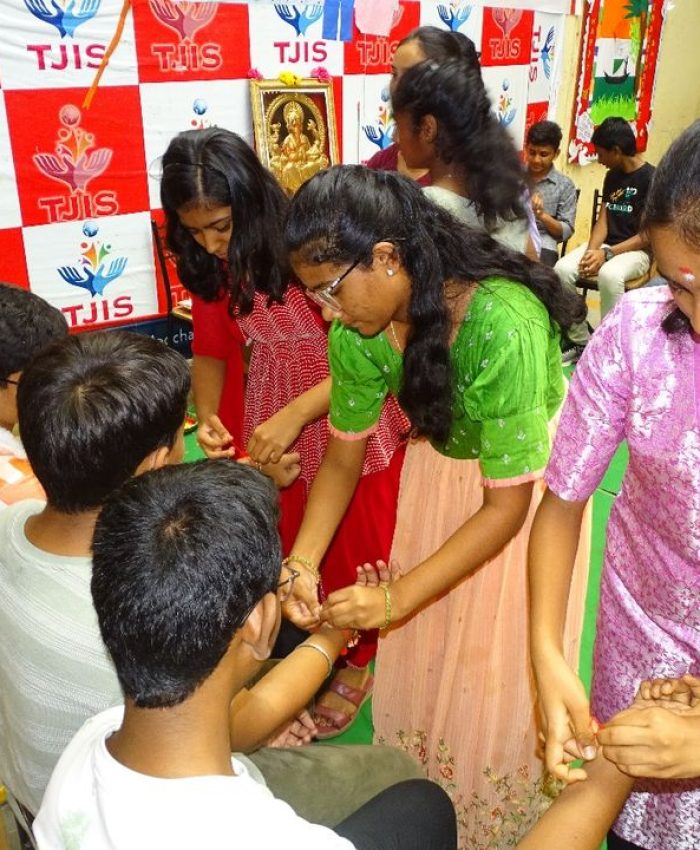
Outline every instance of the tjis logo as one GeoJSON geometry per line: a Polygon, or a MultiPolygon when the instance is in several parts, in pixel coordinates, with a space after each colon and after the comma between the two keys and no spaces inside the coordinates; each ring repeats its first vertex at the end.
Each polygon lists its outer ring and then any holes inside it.
{"type": "Polygon", "coordinates": [[[375,124],[367,125],[363,125],[362,129],[369,141],[376,145],[380,150],[384,150],[392,144],[393,138],[394,123],[391,112],[389,102],[390,98],[388,89],[386,87],[381,94],[381,103],[378,109],[378,119],[375,124]]]}
{"type": "Polygon", "coordinates": [[[497,116],[499,123],[505,127],[509,126],[513,121],[517,113],[517,109],[514,105],[514,100],[509,92],[510,84],[508,79],[504,79],[501,86],[502,92],[499,97],[497,108],[497,116]]]}
{"type": "Polygon", "coordinates": [[[512,38],[511,34],[522,19],[523,10],[508,8],[495,8],[491,10],[492,19],[502,31],[502,38],[491,38],[489,43],[494,59],[516,59],[521,51],[521,38],[512,38]]]}
{"type": "MultiPolygon", "coordinates": [[[[390,37],[379,36],[368,39],[362,39],[354,45],[360,56],[360,62],[365,66],[389,65],[398,44],[398,40],[390,37]]],[[[391,31],[398,25],[403,17],[404,9],[403,5],[399,5],[395,10],[392,16],[391,31]]]]}
{"type": "Polygon", "coordinates": [[[74,39],[77,27],[95,18],[100,8],[101,0],[40,0],[24,0],[27,10],[37,19],[55,28],[58,32],[62,41],[57,44],[26,44],[26,51],[36,54],[38,71],[46,71],[79,70],[83,68],[98,68],[106,49],[103,43],[81,44],[77,42],[68,44],[62,40],[67,37],[74,39]]]}
{"type": "Polygon", "coordinates": [[[82,232],[87,239],[80,244],[81,252],[80,266],[65,266],[58,268],[58,272],[64,281],[74,286],[86,289],[92,297],[96,295],[103,295],[105,287],[123,273],[127,264],[127,258],[123,257],[110,260],[108,269],[106,266],[106,259],[111,252],[113,246],[104,243],[96,238],[99,231],[98,226],[92,222],[88,221],[83,225],[82,232]]]}
{"type": "Polygon", "coordinates": [[[62,39],[66,35],[73,37],[77,27],[94,17],[99,11],[101,0],[82,0],[78,5],[77,0],[50,0],[50,9],[44,0],[24,0],[25,4],[30,13],[43,22],[56,27],[62,39]]]}
{"type": "Polygon", "coordinates": [[[93,215],[107,215],[117,212],[118,206],[114,192],[102,191],[93,196],[86,191],[90,181],[103,173],[111,162],[113,151],[109,148],[96,148],[95,136],[81,127],[81,111],[73,104],[65,104],[58,113],[62,126],[59,130],[54,152],[38,152],[31,157],[40,172],[51,179],[67,186],[71,194],[70,200],[62,196],[38,199],[39,207],[47,209],[50,222],[72,220],[93,215]]]}
{"type": "Polygon", "coordinates": [[[461,27],[469,18],[473,9],[471,4],[460,2],[452,2],[448,4],[441,4],[437,7],[439,16],[442,21],[452,31],[458,31],[461,27]]]}
{"type": "Polygon", "coordinates": [[[83,223],[82,232],[85,238],[80,244],[80,259],[77,264],[58,267],[57,271],[63,281],[72,286],[84,289],[90,293],[91,299],[88,305],[82,303],[61,308],[68,318],[71,327],[89,325],[99,322],[107,322],[125,318],[133,312],[133,304],[130,295],[121,295],[111,301],[103,297],[105,288],[124,273],[128,261],[126,257],[108,259],[113,247],[98,238],[99,228],[92,220],[83,223]]]}
{"type": "Polygon", "coordinates": [[[548,32],[545,43],[540,52],[544,71],[546,79],[551,79],[552,66],[555,54],[555,31],[554,27],[551,27],[548,32]]]}
{"type": "Polygon", "coordinates": [[[302,4],[296,5],[278,4],[274,4],[274,10],[280,18],[294,28],[296,35],[305,37],[308,28],[322,17],[323,13],[323,6],[319,4],[302,4]]]}
{"type": "Polygon", "coordinates": [[[151,45],[151,52],[158,60],[160,70],[181,72],[202,70],[211,71],[216,70],[222,66],[221,45],[214,43],[207,43],[199,45],[194,41],[197,32],[213,21],[218,9],[218,4],[210,2],[197,2],[165,0],[149,0],[150,10],[156,19],[177,34],[179,41],[178,45],[167,43],[151,45]]]}
{"type": "Polygon", "coordinates": [[[311,41],[306,41],[307,32],[311,26],[323,17],[323,5],[316,3],[303,3],[294,5],[284,4],[273,4],[274,9],[279,18],[293,28],[297,39],[293,42],[285,41],[273,41],[273,47],[277,49],[279,55],[278,62],[286,64],[295,64],[301,62],[326,62],[328,54],[325,41],[321,40],[311,41]]]}
{"type": "Polygon", "coordinates": [[[112,150],[108,148],[94,148],[95,136],[80,127],[81,113],[77,107],[67,103],[59,112],[60,121],[64,125],[59,131],[54,153],[36,153],[32,158],[38,169],[49,178],[66,184],[74,194],[77,190],[84,191],[90,181],[105,170],[111,161],[112,150]]]}

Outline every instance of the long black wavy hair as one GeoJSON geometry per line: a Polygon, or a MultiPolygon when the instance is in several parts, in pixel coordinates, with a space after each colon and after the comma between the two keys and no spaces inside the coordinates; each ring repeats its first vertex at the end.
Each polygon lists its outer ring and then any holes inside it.
{"type": "Polygon", "coordinates": [[[182,132],[172,139],[162,159],[161,200],[166,217],[166,244],[176,257],[178,274],[187,289],[206,300],[215,300],[228,293],[230,312],[250,313],[255,290],[266,294],[273,300],[280,300],[290,277],[284,240],[284,221],[288,204],[287,197],[271,173],[264,168],[250,146],[238,135],[225,129],[210,128],[182,132]],[[227,271],[215,256],[208,254],[179,222],[178,211],[200,207],[230,206],[232,210],[232,233],[228,250],[229,263],[227,271]]]}
{"type": "Polygon", "coordinates": [[[404,113],[410,116],[416,131],[426,115],[433,115],[438,125],[435,147],[437,156],[446,164],[454,163],[464,177],[466,194],[475,205],[477,213],[483,218],[487,230],[495,229],[499,220],[510,221],[525,217],[523,198],[526,175],[511,137],[492,112],[490,100],[482,81],[480,73],[464,60],[450,60],[441,64],[431,61],[422,62],[405,71],[393,92],[392,105],[395,114],[404,113]]]}
{"type": "Polygon", "coordinates": [[[444,29],[434,26],[426,25],[413,30],[399,42],[399,47],[414,41],[418,43],[426,59],[441,63],[453,59],[465,60],[470,66],[480,73],[479,55],[473,41],[463,33],[444,29]]]}
{"type": "Polygon", "coordinates": [[[445,288],[447,281],[458,281],[465,286],[496,274],[521,283],[532,291],[546,307],[553,321],[566,328],[586,317],[582,298],[563,289],[554,271],[500,245],[484,232],[460,224],[450,213],[430,201],[413,180],[398,174],[349,165],[335,166],[314,177],[301,187],[291,202],[286,231],[288,249],[304,264],[334,263],[339,265],[359,261],[366,267],[371,266],[374,245],[384,240],[394,243],[412,284],[409,309],[410,331],[404,355],[404,376],[399,398],[412,423],[413,433],[444,442],[452,423],[452,389],[449,341],[452,323],[445,288]]]}
{"type": "MultiPolygon", "coordinates": [[[[700,119],[685,130],[668,149],[656,168],[647,197],[641,227],[646,230],[652,227],[668,228],[696,251],[700,251],[700,119]]],[[[674,308],[661,325],[668,334],[691,331],[690,319],[678,308],[674,308]]]]}

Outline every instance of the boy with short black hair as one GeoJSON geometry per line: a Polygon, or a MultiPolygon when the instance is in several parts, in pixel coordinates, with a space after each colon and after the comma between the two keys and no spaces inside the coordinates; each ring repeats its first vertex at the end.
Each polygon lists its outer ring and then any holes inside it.
{"type": "Polygon", "coordinates": [[[558,125],[551,121],[539,121],[532,125],[527,133],[525,149],[527,170],[532,186],[532,207],[542,242],[540,260],[552,268],[559,259],[558,243],[568,240],[573,233],[575,222],[577,202],[576,188],[571,180],[556,169],[553,163],[560,152],[562,132],[558,125]]]}
{"type": "Polygon", "coordinates": [[[21,443],[13,433],[17,423],[16,391],[20,376],[32,358],[51,342],[68,335],[68,327],[64,316],[60,311],[38,296],[27,290],[11,284],[0,283],[0,507],[25,498],[41,498],[44,494],[32,471],[21,443]]]}
{"type": "Polygon", "coordinates": [[[229,708],[237,693],[268,658],[281,623],[280,593],[289,580],[280,576],[281,550],[277,528],[277,495],[269,482],[252,470],[224,459],[156,470],[133,479],[108,499],[96,524],[93,547],[92,593],[103,639],[111,654],[125,697],[125,708],[109,709],[86,723],[69,745],[56,767],[34,826],[40,850],[74,846],[116,850],[162,847],[172,850],[215,847],[351,850],[355,847],[449,850],[456,847],[455,814],[448,797],[435,783],[415,779],[389,788],[333,830],[307,822],[246,773],[244,766],[229,753],[229,708]]]}
{"type": "MultiPolygon", "coordinates": [[[[601,316],[604,317],[624,294],[626,281],[632,280],[648,272],[650,265],[647,237],[640,230],[641,218],[654,170],[637,152],[636,138],[630,124],[622,117],[608,117],[595,129],[592,138],[600,164],[608,169],[603,183],[601,211],[592,228],[588,243],[563,256],[556,265],[555,270],[564,286],[573,290],[579,277],[597,277],[601,303],[601,316]]],[[[563,359],[573,360],[578,358],[590,335],[586,322],[570,328],[567,334],[571,344],[564,352],[563,359]]]]}

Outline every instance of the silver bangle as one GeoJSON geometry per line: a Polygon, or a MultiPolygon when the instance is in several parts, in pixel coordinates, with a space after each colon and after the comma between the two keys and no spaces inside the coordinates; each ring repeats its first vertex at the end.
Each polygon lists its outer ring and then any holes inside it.
{"type": "Polygon", "coordinates": [[[331,675],[333,671],[333,662],[329,654],[325,649],[318,645],[314,643],[308,642],[304,642],[297,647],[297,649],[302,648],[309,648],[314,650],[321,654],[325,659],[328,665],[328,671],[327,676],[331,675]]]}

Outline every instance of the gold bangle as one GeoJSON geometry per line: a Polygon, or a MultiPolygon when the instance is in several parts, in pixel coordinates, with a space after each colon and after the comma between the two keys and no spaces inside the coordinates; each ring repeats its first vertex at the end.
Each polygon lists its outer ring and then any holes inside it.
{"type": "Polygon", "coordinates": [[[385,601],[385,622],[381,628],[385,629],[390,626],[392,619],[392,606],[391,601],[390,588],[388,584],[380,585],[384,593],[385,601]]]}
{"type": "Polygon", "coordinates": [[[320,573],[318,567],[309,559],[299,555],[291,554],[283,560],[282,564],[286,567],[290,563],[297,563],[302,565],[312,573],[317,583],[320,581],[320,573]]]}
{"type": "Polygon", "coordinates": [[[333,663],[329,654],[324,648],[315,643],[309,642],[305,642],[300,644],[297,648],[311,648],[324,656],[328,666],[327,678],[333,673],[333,663]]]}

